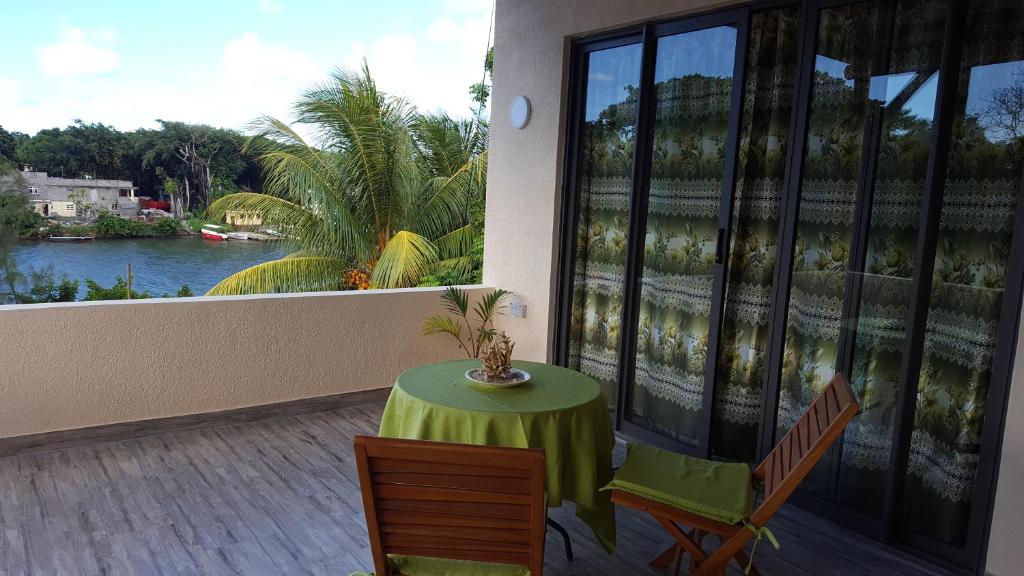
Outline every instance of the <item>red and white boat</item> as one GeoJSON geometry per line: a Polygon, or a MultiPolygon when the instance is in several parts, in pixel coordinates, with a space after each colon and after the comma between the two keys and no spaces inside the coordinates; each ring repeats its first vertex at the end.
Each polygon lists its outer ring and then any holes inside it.
{"type": "Polygon", "coordinates": [[[229,237],[224,226],[212,225],[207,224],[202,227],[201,232],[201,237],[204,239],[214,241],[226,241],[229,237]]]}

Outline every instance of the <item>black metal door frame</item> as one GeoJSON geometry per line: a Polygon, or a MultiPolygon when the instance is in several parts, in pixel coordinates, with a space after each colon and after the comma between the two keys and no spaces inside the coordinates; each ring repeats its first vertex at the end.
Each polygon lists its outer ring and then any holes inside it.
{"type": "Polygon", "coordinates": [[[692,17],[682,20],[644,26],[644,54],[637,125],[638,140],[635,148],[633,172],[633,196],[630,210],[623,312],[620,327],[619,366],[619,396],[616,413],[617,427],[623,432],[658,446],[703,457],[710,456],[710,430],[721,316],[724,300],[725,270],[728,254],[728,243],[738,148],[739,123],[742,107],[750,10],[743,8],[692,17]],[[663,37],[687,33],[721,26],[733,26],[737,30],[733,70],[732,89],[724,170],[718,221],[718,232],[708,339],[708,362],[705,368],[702,414],[696,445],[671,439],[630,421],[631,395],[636,362],[636,347],[650,183],[655,107],[655,74],[658,40],[663,37]]]}
{"type": "MultiPolygon", "coordinates": [[[[790,122],[791,145],[787,155],[776,270],[773,285],[773,313],[769,343],[769,375],[762,394],[762,415],[758,436],[759,455],[763,457],[773,447],[791,275],[820,14],[821,10],[849,4],[875,2],[880,7],[873,73],[886,73],[887,46],[895,0],[763,0],[735,9],[635,27],[573,42],[570,82],[568,132],[563,189],[557,313],[553,349],[556,362],[566,364],[571,306],[579,170],[578,145],[584,111],[587,54],[595,50],[642,42],[643,54],[634,159],[621,339],[619,349],[619,395],[615,419],[619,431],[645,442],[704,457],[708,456],[715,373],[724,297],[739,130],[750,18],[753,11],[800,3],[801,9],[796,88],[790,122]],[[677,442],[629,422],[624,416],[629,407],[629,383],[635,361],[635,348],[650,169],[654,96],[653,85],[657,37],[729,24],[738,25],[737,55],[719,228],[725,231],[720,264],[716,265],[708,364],[706,371],[701,447],[677,442]]],[[[915,407],[951,132],[956,113],[957,87],[968,0],[950,0],[946,28],[911,292],[912,296],[896,415],[883,519],[872,518],[825,499],[805,493],[794,495],[794,502],[832,520],[963,574],[983,572],[992,515],[1012,369],[1016,349],[1024,284],[1024,174],[1017,208],[989,390],[967,545],[962,549],[901,529],[899,513],[915,407]]],[[[874,170],[874,150],[880,118],[869,118],[866,133],[850,264],[851,273],[863,267],[864,252],[856,247],[866,239],[870,207],[874,170]]],[[[848,371],[852,360],[853,331],[844,330],[837,365],[848,371]]],[[[843,311],[856,313],[858,286],[847,286],[843,311]]],[[[834,497],[835,483],[830,479],[829,498],[834,497]]]]}

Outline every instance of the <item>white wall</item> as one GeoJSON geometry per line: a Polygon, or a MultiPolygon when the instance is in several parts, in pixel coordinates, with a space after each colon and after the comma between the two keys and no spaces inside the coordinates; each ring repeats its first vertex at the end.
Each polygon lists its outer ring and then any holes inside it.
{"type": "Polygon", "coordinates": [[[1024,536],[1019,532],[1024,526],[1024,330],[1019,330],[1015,362],[1011,383],[1010,398],[1007,410],[995,503],[987,558],[986,573],[996,576],[1017,576],[1024,573],[1024,536]]]}
{"type": "MultiPolygon", "coordinates": [[[[401,371],[416,365],[462,355],[449,339],[420,335],[423,318],[441,311],[440,287],[404,290],[61,304],[0,307],[0,438],[90,426],[223,410],[390,386],[401,371]]],[[[473,296],[485,290],[472,288],[473,296]]]]}

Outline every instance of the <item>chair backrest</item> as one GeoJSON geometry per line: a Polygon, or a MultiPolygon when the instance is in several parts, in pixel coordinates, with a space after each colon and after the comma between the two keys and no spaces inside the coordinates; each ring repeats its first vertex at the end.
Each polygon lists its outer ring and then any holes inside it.
{"type": "Polygon", "coordinates": [[[754,471],[754,479],[762,483],[764,488],[764,499],[751,516],[751,522],[760,527],[777,511],[839,437],[847,425],[860,409],[846,375],[838,372],[830,383],[801,416],[796,423],[754,471]]]}
{"type": "Polygon", "coordinates": [[[488,447],[472,445],[357,436],[354,444],[367,524],[376,573],[381,576],[392,574],[387,554],[514,564],[527,567],[533,576],[542,576],[546,511],[544,450],[488,447]]]}

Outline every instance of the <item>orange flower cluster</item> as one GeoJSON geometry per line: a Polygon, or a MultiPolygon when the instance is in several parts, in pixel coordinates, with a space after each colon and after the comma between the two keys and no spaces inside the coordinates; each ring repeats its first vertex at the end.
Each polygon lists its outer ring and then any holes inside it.
{"type": "Polygon", "coordinates": [[[344,282],[347,289],[354,290],[366,290],[370,288],[370,275],[364,271],[353,269],[345,272],[344,275],[344,282]]]}

